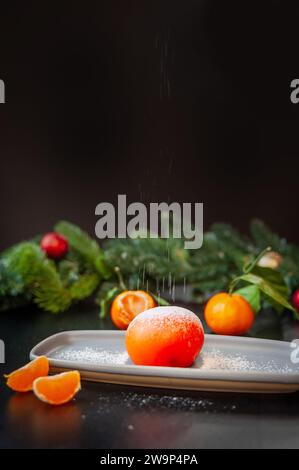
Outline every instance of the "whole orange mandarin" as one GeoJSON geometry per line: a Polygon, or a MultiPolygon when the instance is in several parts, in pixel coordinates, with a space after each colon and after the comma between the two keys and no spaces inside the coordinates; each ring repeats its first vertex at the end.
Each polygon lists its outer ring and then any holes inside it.
{"type": "Polygon", "coordinates": [[[254,321],[254,313],[250,305],[242,296],[235,294],[220,293],[213,296],[207,303],[205,307],[204,314],[206,322],[213,332],[222,335],[241,335],[246,333],[251,327],[254,321]]]}
{"type": "Polygon", "coordinates": [[[201,322],[197,316],[189,310],[180,307],[170,306],[153,308],[137,316],[130,324],[126,333],[126,345],[127,351],[132,361],[138,365],[180,367],[188,367],[192,365],[200,351],[203,345],[204,339],[204,331],[201,322]]]}
{"type": "Polygon", "coordinates": [[[114,324],[120,329],[126,329],[132,320],[139,314],[147,310],[156,306],[155,300],[147,292],[139,290],[133,291],[127,291],[123,292],[117,296],[112,303],[111,310],[111,318],[114,324]]]}

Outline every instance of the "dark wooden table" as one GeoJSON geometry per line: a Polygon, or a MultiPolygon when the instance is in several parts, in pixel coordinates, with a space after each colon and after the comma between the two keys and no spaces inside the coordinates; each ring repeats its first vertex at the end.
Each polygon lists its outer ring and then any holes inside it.
{"type": "MultiPolygon", "coordinates": [[[[43,313],[32,307],[0,314],[0,338],[6,342],[6,364],[0,364],[1,379],[0,398],[0,448],[9,448],[199,448],[299,448],[299,394],[271,395],[231,394],[218,393],[158,390],[96,383],[84,382],[80,393],[72,403],[59,407],[51,407],[39,401],[31,394],[15,394],[4,386],[2,375],[27,362],[30,349],[39,341],[52,334],[63,330],[111,328],[110,320],[100,321],[94,304],[85,303],[57,316],[43,313]]],[[[289,340],[299,337],[299,321],[296,325],[288,316],[279,317],[271,312],[264,312],[257,318],[252,334],[259,337],[289,340]]]]}

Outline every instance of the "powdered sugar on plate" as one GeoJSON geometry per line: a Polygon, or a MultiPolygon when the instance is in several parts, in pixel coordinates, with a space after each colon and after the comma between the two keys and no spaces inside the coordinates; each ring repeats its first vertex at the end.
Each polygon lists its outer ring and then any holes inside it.
{"type": "MultiPolygon", "coordinates": [[[[274,359],[266,360],[261,359],[257,361],[247,356],[240,354],[228,354],[216,348],[204,350],[198,357],[192,368],[215,371],[219,370],[236,371],[258,371],[266,373],[283,373],[292,372],[292,370],[287,364],[283,366],[274,359]]],[[[90,347],[77,345],[76,347],[66,346],[53,352],[51,358],[66,361],[72,361],[84,363],[91,363],[101,365],[127,365],[131,363],[126,350],[113,350],[94,346],[90,347]]]]}
{"type": "Polygon", "coordinates": [[[86,346],[84,347],[77,347],[67,346],[57,350],[51,354],[51,358],[66,361],[73,361],[87,363],[91,363],[105,365],[124,365],[130,360],[126,351],[114,350],[108,350],[104,348],[96,347],[95,346],[91,347],[86,346]]]}
{"type": "Polygon", "coordinates": [[[281,363],[277,363],[274,359],[268,360],[264,360],[261,358],[257,361],[247,356],[239,354],[228,354],[218,349],[213,348],[213,349],[207,351],[203,351],[198,358],[194,366],[193,367],[203,370],[215,370],[242,371],[258,371],[268,373],[279,373],[292,372],[292,370],[287,364],[281,367],[281,363]]]}

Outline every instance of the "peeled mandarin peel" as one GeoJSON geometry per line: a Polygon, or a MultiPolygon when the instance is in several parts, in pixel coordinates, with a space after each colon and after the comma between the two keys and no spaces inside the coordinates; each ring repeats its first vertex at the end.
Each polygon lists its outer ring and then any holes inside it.
{"type": "Polygon", "coordinates": [[[38,398],[46,403],[53,405],[60,405],[69,402],[76,394],[81,388],[80,375],[78,371],[72,371],[46,377],[41,377],[35,380],[33,386],[33,391],[37,398],[38,398]]]}
{"type": "Polygon", "coordinates": [[[7,380],[7,385],[13,390],[19,392],[26,392],[31,391],[33,386],[33,382],[39,377],[43,377],[48,375],[49,371],[49,362],[47,356],[40,356],[34,360],[17,370],[9,374],[4,376],[7,380]]]}
{"type": "Polygon", "coordinates": [[[114,300],[111,307],[111,318],[114,324],[120,329],[125,330],[133,319],[138,315],[146,310],[147,310],[156,306],[156,303],[152,297],[148,293],[144,291],[137,291],[125,291],[118,295],[114,300]]]}

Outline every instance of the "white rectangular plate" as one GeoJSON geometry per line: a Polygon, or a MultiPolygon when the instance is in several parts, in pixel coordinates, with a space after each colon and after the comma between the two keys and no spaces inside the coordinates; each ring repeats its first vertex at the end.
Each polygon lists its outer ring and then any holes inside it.
{"type": "Polygon", "coordinates": [[[31,360],[41,355],[46,355],[50,361],[51,371],[62,371],[70,369],[76,369],[80,371],[82,379],[127,385],[178,389],[241,392],[267,392],[274,393],[299,391],[299,364],[292,364],[291,357],[292,348],[288,342],[250,338],[210,335],[206,334],[204,346],[194,365],[190,368],[139,366],[134,365],[130,360],[125,349],[125,332],[111,330],[73,331],[61,332],[46,339],[34,347],[30,354],[31,360]]]}

